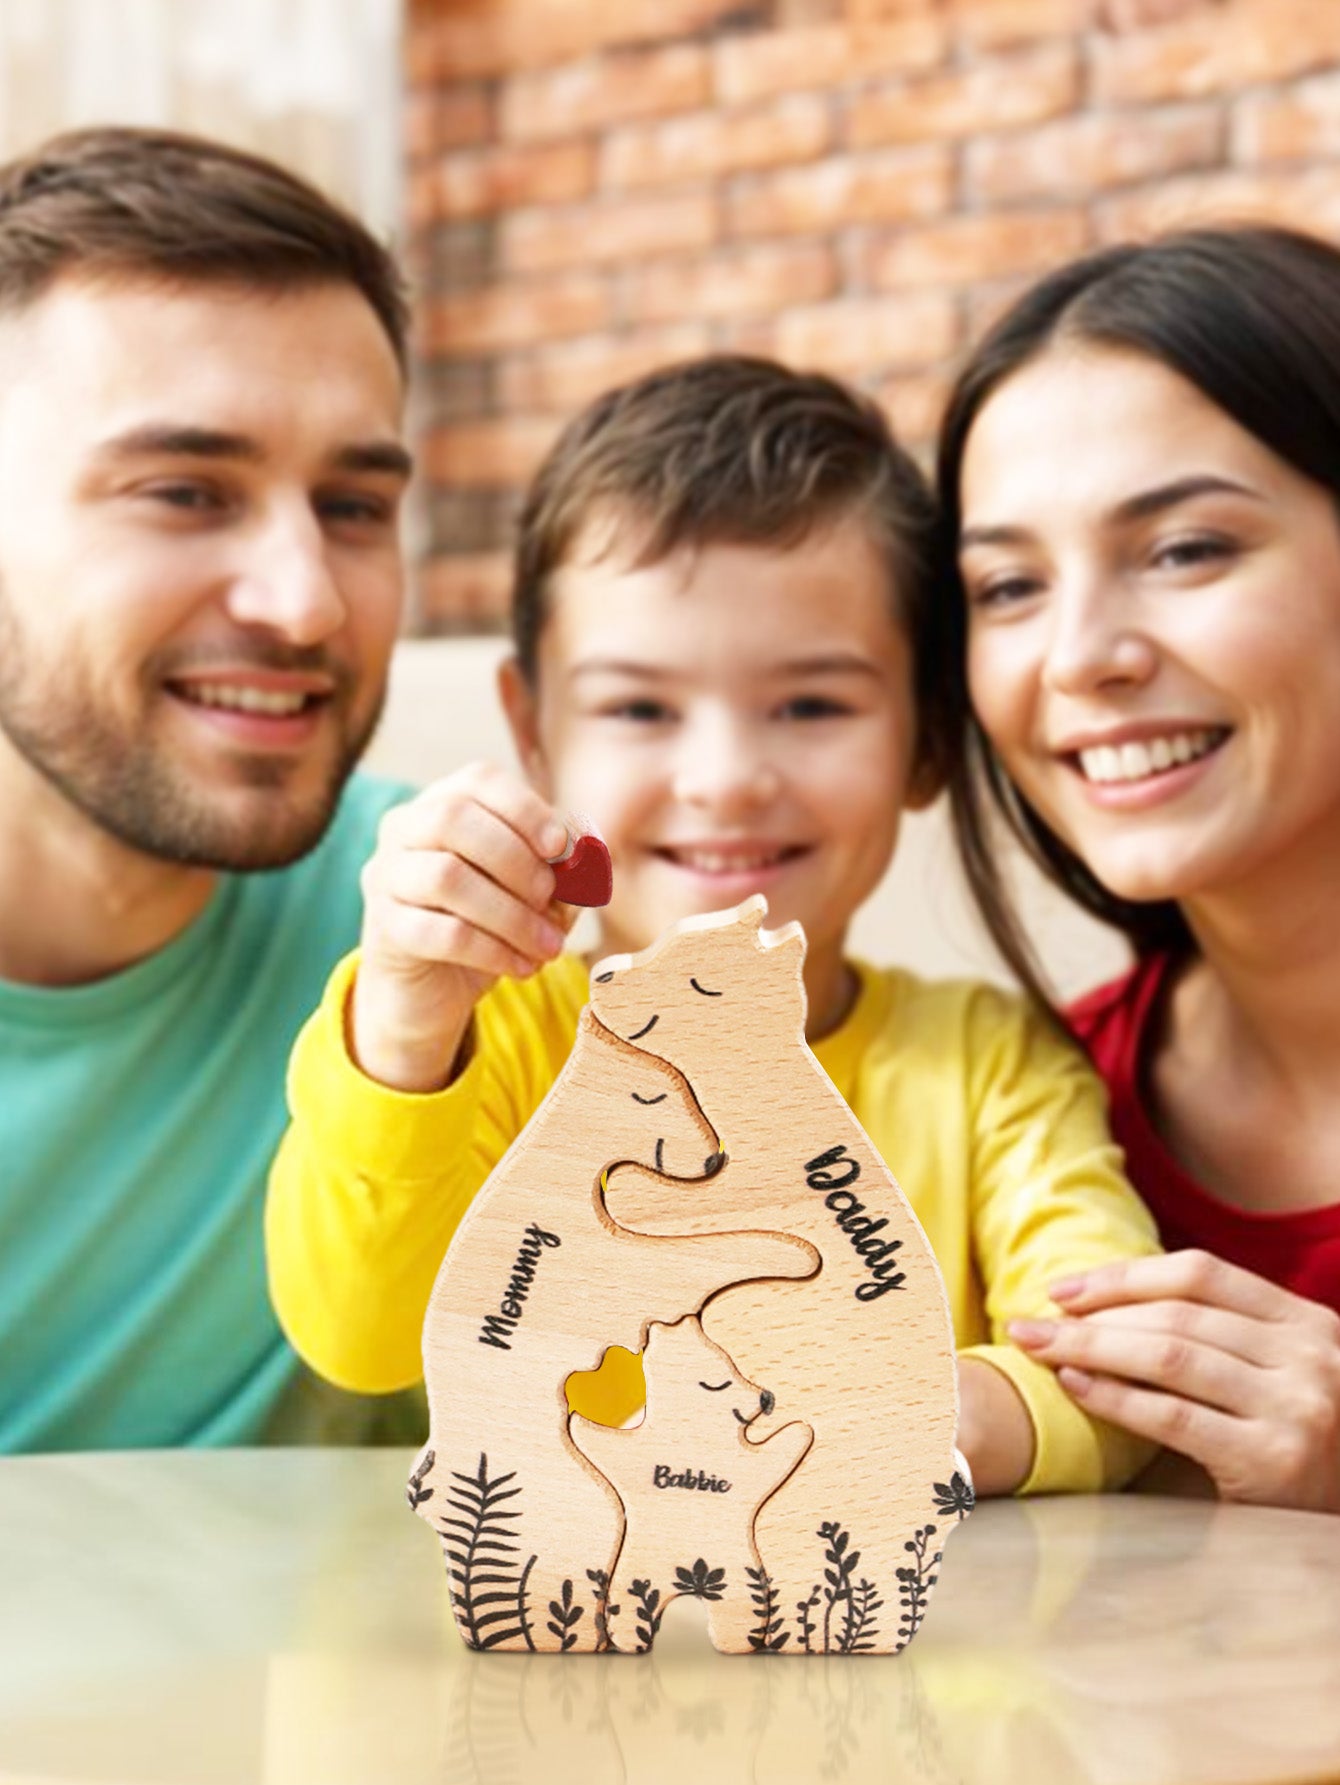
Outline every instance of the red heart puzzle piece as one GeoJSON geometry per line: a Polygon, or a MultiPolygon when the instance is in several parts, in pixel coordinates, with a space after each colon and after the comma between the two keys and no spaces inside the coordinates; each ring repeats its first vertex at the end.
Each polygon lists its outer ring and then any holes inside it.
{"type": "Polygon", "coordinates": [[[568,856],[552,863],[556,883],[555,896],[560,901],[574,906],[595,907],[607,905],[612,895],[612,870],[610,856],[604,843],[598,836],[584,834],[577,838],[568,856]]]}

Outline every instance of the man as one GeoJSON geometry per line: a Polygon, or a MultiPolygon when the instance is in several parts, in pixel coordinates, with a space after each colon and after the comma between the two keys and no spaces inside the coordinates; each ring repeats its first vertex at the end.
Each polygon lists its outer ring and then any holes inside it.
{"type": "Polygon", "coordinates": [[[0,1450],[229,1443],[368,1433],[365,1407],[307,1386],[266,1299],[261,1227],[264,1176],[284,1123],[284,1067],[295,1032],[359,927],[358,873],[397,789],[350,776],[377,720],[402,596],[397,514],[411,464],[402,442],[406,311],[396,266],[360,225],[279,168],[215,144],[160,133],[102,129],[63,137],[0,172],[0,1450]]]}

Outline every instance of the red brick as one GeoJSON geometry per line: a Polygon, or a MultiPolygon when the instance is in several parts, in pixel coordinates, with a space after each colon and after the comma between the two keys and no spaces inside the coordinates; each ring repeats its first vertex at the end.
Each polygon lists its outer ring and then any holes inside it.
{"type": "Polygon", "coordinates": [[[1340,240],[1340,168],[1323,168],[1292,172],[1259,173],[1237,170],[1168,182],[1100,202],[1094,210],[1098,236],[1103,241],[1137,239],[1189,223],[1256,220],[1289,225],[1340,240]]]}
{"type": "Polygon", "coordinates": [[[1230,130],[1234,160],[1251,163],[1301,159],[1340,155],[1340,72],[1299,83],[1292,90],[1246,94],[1236,104],[1230,130]]]}
{"type": "Polygon", "coordinates": [[[406,40],[407,77],[414,83],[498,75],[554,64],[617,45],[657,43],[698,32],[739,12],[739,0],[455,0],[451,3],[412,9],[406,40]]]}
{"type": "Polygon", "coordinates": [[[1099,0],[1097,19],[1101,27],[1117,32],[1137,30],[1166,23],[1191,11],[1218,4],[1220,0],[1099,0]]]}
{"type": "Polygon", "coordinates": [[[1082,194],[1215,164],[1222,160],[1224,131],[1221,115],[1213,105],[1142,111],[1137,114],[1088,114],[1066,119],[1035,130],[972,142],[965,151],[965,186],[970,201],[994,204],[1057,194],[1082,194]]]}
{"type": "Polygon", "coordinates": [[[579,409],[605,391],[648,373],[660,366],[706,353],[712,345],[710,327],[704,323],[688,323],[677,326],[578,340],[505,361],[499,369],[499,398],[504,408],[567,414],[579,409]]]}
{"type": "Polygon", "coordinates": [[[554,440],[559,425],[552,417],[509,416],[442,426],[430,432],[421,444],[422,466],[428,482],[475,489],[507,488],[527,481],[554,440]]]}
{"type": "Polygon", "coordinates": [[[1255,84],[1289,79],[1340,60],[1340,6],[1315,0],[1235,0],[1232,4],[1194,13],[1160,29],[1094,40],[1093,89],[1098,102],[1126,104],[1205,96],[1255,84]]]}
{"type": "Polygon", "coordinates": [[[958,312],[952,299],[940,294],[920,294],[900,299],[842,299],[830,303],[785,309],[763,330],[752,332],[746,345],[796,365],[824,369],[855,377],[935,364],[953,351],[959,340],[958,312]]]}
{"type": "Polygon", "coordinates": [[[787,306],[819,300],[832,294],[839,280],[835,258],[826,247],[808,244],[758,246],[708,256],[647,263],[629,277],[625,293],[628,315],[637,321],[668,321],[768,315],[787,306]]]}
{"type": "Polygon", "coordinates": [[[596,274],[577,272],[546,279],[495,285],[441,299],[427,309],[422,326],[425,354],[461,358],[572,336],[587,335],[609,325],[612,318],[612,292],[607,281],[596,274]]]}
{"type": "Polygon", "coordinates": [[[848,19],[858,24],[879,23],[916,16],[920,14],[935,13],[941,10],[941,0],[843,0],[842,9],[848,19]]]}
{"type": "Polygon", "coordinates": [[[848,123],[849,142],[857,147],[888,143],[913,143],[932,138],[955,138],[1042,121],[1074,108],[1079,98],[1079,62],[1073,45],[1050,44],[1008,57],[981,59],[923,79],[892,83],[857,96],[852,103],[848,123]]]}
{"type": "Polygon", "coordinates": [[[656,198],[598,201],[586,205],[511,212],[499,221],[500,260],[506,270],[519,272],[639,258],[650,253],[698,250],[711,246],[718,236],[718,202],[711,190],[656,198]]]}
{"type": "Polygon", "coordinates": [[[707,111],[648,126],[631,126],[611,134],[604,144],[601,161],[601,182],[608,187],[633,187],[713,177],[749,169],[811,160],[825,152],[831,141],[830,106],[825,98],[803,95],[737,112],[707,111]]]}
{"type": "Polygon", "coordinates": [[[882,381],[873,394],[889,415],[895,432],[900,441],[910,446],[933,442],[937,434],[952,382],[946,370],[913,374],[882,381]]]}
{"type": "Polygon", "coordinates": [[[893,221],[939,214],[951,207],[954,182],[952,151],[939,145],[920,149],[885,151],[862,156],[833,157],[807,167],[737,180],[728,198],[727,216],[730,232],[739,237],[827,232],[855,224],[893,221]]]}
{"type": "Polygon", "coordinates": [[[980,340],[1000,318],[1035,282],[1034,277],[1016,277],[995,282],[977,287],[966,295],[965,331],[967,340],[974,343],[980,340]]]}
{"type": "Polygon", "coordinates": [[[872,246],[866,272],[877,290],[926,285],[960,285],[1042,270],[1082,252],[1089,242],[1087,214],[1077,209],[1039,212],[1019,212],[957,217],[942,223],[910,228],[872,246]]]}
{"type": "Polygon", "coordinates": [[[736,106],[793,91],[827,89],[878,75],[933,67],[947,55],[948,33],[941,18],[925,12],[886,24],[862,27],[840,22],[806,29],[726,36],[715,47],[715,93],[719,103],[736,106]]]}
{"type": "Polygon", "coordinates": [[[1096,20],[1097,0],[949,0],[950,18],[956,38],[965,47],[975,52],[1005,48],[1040,39],[1080,34],[1092,28],[1096,20]]]}
{"type": "Polygon", "coordinates": [[[512,578],[511,557],[507,552],[479,554],[459,554],[436,557],[421,565],[415,574],[414,605],[421,632],[477,631],[500,626],[508,611],[512,578]]]}
{"type": "Polygon", "coordinates": [[[504,85],[501,103],[501,135],[518,141],[569,137],[642,118],[696,109],[709,103],[711,86],[707,51],[699,44],[673,44],[651,49],[604,54],[552,69],[517,75],[504,85]]]}
{"type": "Polygon", "coordinates": [[[462,85],[414,89],[406,97],[404,140],[407,154],[415,158],[422,158],[459,148],[482,144],[490,140],[496,127],[491,93],[482,85],[462,85]]]}
{"type": "Polygon", "coordinates": [[[595,156],[593,148],[583,142],[543,148],[498,147],[452,154],[410,175],[409,216],[413,227],[441,219],[483,215],[527,204],[554,203],[586,196],[594,186],[595,156]]]}

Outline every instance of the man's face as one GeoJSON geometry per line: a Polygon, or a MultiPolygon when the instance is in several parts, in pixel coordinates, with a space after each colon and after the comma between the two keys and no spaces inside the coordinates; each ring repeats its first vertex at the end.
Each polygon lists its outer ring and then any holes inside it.
{"type": "Polygon", "coordinates": [[[237,286],[62,280],[26,314],[0,322],[0,788],[17,789],[34,771],[97,827],[142,854],[209,867],[252,870],[292,862],[318,840],[379,713],[403,587],[397,514],[409,464],[401,442],[403,385],[394,355],[376,315],[356,289],[336,283],[270,295],[237,286]]]}

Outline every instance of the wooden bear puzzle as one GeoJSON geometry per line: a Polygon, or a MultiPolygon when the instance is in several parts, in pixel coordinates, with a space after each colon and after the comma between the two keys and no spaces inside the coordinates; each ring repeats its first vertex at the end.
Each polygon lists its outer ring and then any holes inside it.
{"type": "Polygon", "coordinates": [[[712,1640],[724,1653],[897,1653],[922,1624],[946,1532],[973,1504],[967,1469],[955,1448],[957,1396],[952,1324],[938,1267],[919,1224],[884,1163],[804,1041],[803,934],[797,924],[767,933],[761,896],[732,911],[681,921],[647,950],[598,964],[571,1056],[545,1100],[463,1217],[433,1289],[423,1335],[431,1434],[410,1475],[409,1501],[441,1538],[458,1629],[472,1648],[553,1652],[650,1649],[667,1604],[682,1594],[705,1600],[712,1640]],[[568,1376],[597,1369],[611,1345],[642,1352],[647,1392],[640,1423],[611,1429],[569,1411],[568,1376]]]}

